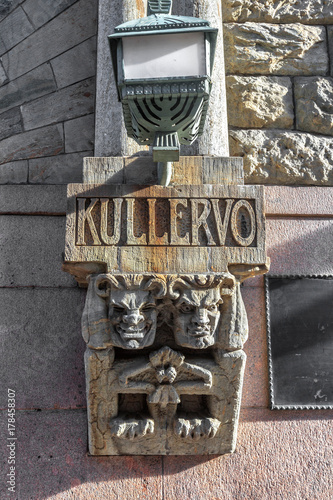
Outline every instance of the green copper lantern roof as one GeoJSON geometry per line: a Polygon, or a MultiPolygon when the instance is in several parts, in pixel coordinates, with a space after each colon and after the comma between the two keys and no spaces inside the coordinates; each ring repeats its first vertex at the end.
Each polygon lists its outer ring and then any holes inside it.
{"type": "Polygon", "coordinates": [[[207,31],[214,30],[214,28],[210,28],[209,22],[203,19],[192,17],[157,14],[152,14],[152,15],[127,22],[120,25],[115,28],[115,36],[119,35],[124,36],[140,32],[149,32],[150,35],[153,32],[168,31],[188,30],[202,31],[200,30],[207,31]]]}

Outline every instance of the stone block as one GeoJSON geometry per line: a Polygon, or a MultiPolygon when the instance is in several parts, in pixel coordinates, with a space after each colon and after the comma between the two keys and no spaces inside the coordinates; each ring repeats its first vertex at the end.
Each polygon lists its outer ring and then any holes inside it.
{"type": "Polygon", "coordinates": [[[34,30],[34,28],[31,23],[29,19],[22,8],[18,7],[0,23],[0,55],[6,52],[30,35],[34,30]]]}
{"type": "Polygon", "coordinates": [[[20,184],[27,183],[28,175],[28,160],[21,160],[5,164],[2,164],[0,168],[0,184],[20,184]]]}
{"type": "Polygon", "coordinates": [[[96,37],[92,37],[57,57],[52,60],[51,63],[57,83],[58,88],[61,88],[96,75],[96,37]]]}
{"type": "Polygon", "coordinates": [[[257,74],[266,75],[326,75],[328,70],[328,60],[326,36],[326,31],[324,27],[295,24],[280,25],[251,23],[239,24],[227,24],[224,27],[226,66],[227,73],[232,74],[253,75],[257,74]]]}
{"type": "Polygon", "coordinates": [[[22,6],[24,10],[33,24],[35,28],[39,28],[45,24],[50,20],[72,5],[77,0],[37,0],[37,6],[36,4],[36,0],[25,0],[22,6]]]}
{"type": "Polygon", "coordinates": [[[13,109],[12,109],[0,114],[0,141],[10,136],[21,133],[23,131],[22,124],[21,114],[18,107],[13,109]]]}
{"type": "Polygon", "coordinates": [[[320,219],[305,217],[307,218],[296,218],[268,219],[266,225],[266,235],[268,247],[268,254],[271,259],[271,274],[329,275],[333,275],[333,244],[332,221],[330,218],[320,219]]]}
{"type": "Polygon", "coordinates": [[[263,76],[257,77],[246,76],[227,76],[226,82],[227,88],[228,120],[229,126],[244,128],[293,128],[294,119],[292,86],[291,79],[286,77],[267,77],[263,76]]]}
{"type": "Polygon", "coordinates": [[[27,287],[31,286],[54,287],[64,286],[68,287],[75,286],[74,280],[68,275],[61,271],[63,249],[65,234],[65,217],[40,216],[36,215],[23,217],[18,215],[3,215],[0,217],[1,223],[0,254],[0,287],[27,287]]]}
{"type": "Polygon", "coordinates": [[[64,123],[65,145],[65,149],[66,153],[71,153],[81,151],[88,151],[93,149],[94,141],[94,135],[95,115],[93,114],[88,115],[71,120],[64,123]]]}
{"type": "Polygon", "coordinates": [[[29,182],[33,184],[66,184],[70,182],[82,182],[82,168],[83,158],[86,156],[91,156],[92,151],[60,155],[56,157],[48,157],[31,160],[29,162],[29,182]]]}
{"type": "Polygon", "coordinates": [[[318,216],[333,217],[333,187],[308,187],[269,186],[265,186],[264,190],[265,198],[265,214],[270,217],[289,216],[318,216]]]}
{"type": "MultiPolygon", "coordinates": [[[[26,185],[24,186],[0,186],[0,214],[33,214],[65,215],[66,211],[67,193],[67,187],[62,185],[54,186],[47,185],[43,186],[33,185],[26,185]]],[[[16,164],[21,162],[12,162],[16,164]]]]}
{"type": "Polygon", "coordinates": [[[294,88],[296,107],[296,129],[304,131],[333,136],[333,78],[311,77],[305,77],[301,78],[296,78],[294,84],[294,88]]]}
{"type": "Polygon", "coordinates": [[[164,457],[164,494],[166,499],[176,499],[180,498],[195,500],[204,498],[232,500],[238,499],[257,500],[275,500],[286,499],[301,500],[313,498],[324,500],[333,496],[333,481],[331,470],[333,465],[331,453],[333,437],[332,428],[333,424],[332,413],[328,411],[305,412],[275,411],[264,409],[241,409],[238,437],[238,446],[235,454],[228,457],[216,457],[208,461],[206,457],[164,457]]]}
{"type": "Polygon", "coordinates": [[[25,130],[29,130],[56,122],[67,120],[94,112],[94,96],[95,84],[94,77],[78,83],[23,105],[21,109],[25,130]]]}
{"type": "MultiPolygon", "coordinates": [[[[86,406],[83,358],[84,344],[81,334],[80,319],[82,312],[84,300],[84,290],[65,288],[49,288],[44,286],[40,288],[0,288],[0,293],[2,308],[1,330],[2,342],[1,366],[3,370],[2,377],[3,382],[6,386],[17,390],[16,404],[18,409],[53,408],[74,408],[86,406]],[[19,358],[19,368],[13,372],[12,367],[16,365],[19,358]]],[[[6,407],[6,390],[1,396],[1,407],[6,407]]],[[[35,258],[35,265],[40,265],[35,258]]]]}
{"type": "Polygon", "coordinates": [[[222,0],[223,12],[223,18],[225,22],[238,22],[240,23],[250,21],[264,23],[292,23],[315,24],[333,24],[333,13],[330,1],[324,0],[293,0],[286,2],[282,2],[279,0],[264,0],[260,1],[246,0],[222,0]]]}
{"type": "Polygon", "coordinates": [[[6,17],[20,4],[22,0],[1,0],[0,3],[0,21],[1,21],[6,17]]]}
{"type": "Polygon", "coordinates": [[[4,112],[25,102],[36,99],[44,95],[52,92],[57,89],[50,64],[43,64],[43,65],[0,88],[0,112],[4,112]]]}
{"type": "MultiPolygon", "coordinates": [[[[209,184],[238,185],[243,184],[243,180],[242,159],[238,158],[222,157],[205,157],[181,156],[179,162],[175,162],[172,168],[171,185],[192,185],[209,184]]],[[[136,156],[125,158],[124,167],[125,184],[142,184],[151,185],[157,184],[157,168],[151,156],[136,156]]]]}
{"type": "Polygon", "coordinates": [[[80,0],[38,30],[34,32],[27,38],[14,47],[3,56],[3,64],[10,80],[12,80],[26,73],[32,69],[68,50],[78,44],[96,34],[96,26],[97,4],[88,0],[80,0]]]}
{"type": "Polygon", "coordinates": [[[0,149],[1,153],[0,160],[0,165],[9,162],[22,159],[34,158],[57,155],[63,152],[64,148],[63,139],[63,131],[61,125],[52,125],[47,127],[18,134],[0,141],[0,149]]]}
{"type": "MultiPolygon", "coordinates": [[[[49,498],[56,500],[87,500],[126,499],[163,500],[162,490],[163,474],[162,457],[125,457],[103,457],[95,458],[87,455],[86,411],[81,409],[62,411],[22,411],[17,413],[17,436],[20,447],[17,451],[17,469],[20,473],[17,482],[16,496],[12,494],[12,498],[26,499],[49,498]]],[[[1,494],[4,499],[6,495],[7,467],[5,463],[1,470],[1,494]]],[[[1,418],[1,431],[3,436],[7,436],[7,419],[1,418]]],[[[7,440],[3,439],[1,443],[1,452],[3,457],[7,457],[7,440]]]]}
{"type": "Polygon", "coordinates": [[[83,183],[102,184],[124,184],[124,159],[121,157],[88,157],[83,160],[83,183]]]}
{"type": "Polygon", "coordinates": [[[5,72],[2,64],[0,59],[0,87],[6,83],[8,79],[8,78],[5,72]]]}
{"type": "Polygon", "coordinates": [[[68,189],[67,228],[66,234],[65,257],[66,270],[76,275],[77,267],[71,268],[72,263],[87,266],[91,262],[98,262],[104,265],[107,272],[120,273],[190,273],[194,271],[198,273],[226,272],[232,264],[264,265],[266,261],[263,224],[262,189],[258,186],[183,185],[174,187],[119,185],[107,185],[97,186],[86,184],[69,184],[68,189]],[[239,211],[242,210],[242,223],[246,230],[247,238],[239,236],[240,218],[239,211]],[[202,225],[206,228],[203,232],[198,230],[202,225]],[[121,224],[121,220],[128,220],[127,224],[121,224]],[[112,220],[112,225],[110,229],[108,220],[112,220]],[[114,235],[110,237],[110,231],[114,231],[114,235]]]}
{"type": "Polygon", "coordinates": [[[333,139],[329,137],[323,137],[300,132],[284,131],[242,130],[231,130],[230,135],[230,147],[231,155],[244,157],[245,182],[259,184],[310,185],[333,186],[333,139]]]}

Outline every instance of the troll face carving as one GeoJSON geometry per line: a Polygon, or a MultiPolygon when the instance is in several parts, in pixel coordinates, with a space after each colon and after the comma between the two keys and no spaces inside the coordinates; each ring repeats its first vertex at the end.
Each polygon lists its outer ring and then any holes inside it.
{"type": "Polygon", "coordinates": [[[221,314],[220,307],[223,302],[222,294],[230,294],[234,284],[232,276],[225,275],[213,278],[200,276],[186,277],[176,280],[171,286],[171,297],[175,299],[173,303],[174,325],[174,333],[177,344],[186,347],[197,349],[203,349],[213,345],[216,340],[216,334],[221,314]]]}
{"type": "Polygon", "coordinates": [[[124,295],[124,291],[115,290],[110,293],[109,310],[109,316],[111,327],[111,336],[113,344],[120,347],[132,349],[138,349],[152,344],[155,336],[157,319],[156,302],[151,292],[138,290],[134,292],[128,291],[124,295]]]}
{"type": "Polygon", "coordinates": [[[108,300],[108,313],[110,337],[112,345],[126,349],[140,349],[152,345],[154,341],[156,332],[158,300],[165,295],[165,282],[159,278],[154,276],[132,275],[122,276],[104,275],[100,275],[96,283],[96,290],[99,296],[104,297],[108,300]]]}

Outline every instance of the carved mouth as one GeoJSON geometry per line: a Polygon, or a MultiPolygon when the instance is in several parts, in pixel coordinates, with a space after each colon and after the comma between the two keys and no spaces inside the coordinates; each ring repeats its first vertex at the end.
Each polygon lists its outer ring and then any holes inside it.
{"type": "Polygon", "coordinates": [[[116,330],[123,340],[129,340],[134,339],[141,340],[148,334],[151,329],[152,324],[147,324],[143,327],[139,328],[138,326],[134,326],[128,327],[125,329],[123,328],[119,325],[116,326],[116,330]]]}
{"type": "Polygon", "coordinates": [[[188,332],[190,336],[197,338],[209,336],[211,335],[211,328],[209,327],[198,327],[196,328],[188,328],[188,332]]]}

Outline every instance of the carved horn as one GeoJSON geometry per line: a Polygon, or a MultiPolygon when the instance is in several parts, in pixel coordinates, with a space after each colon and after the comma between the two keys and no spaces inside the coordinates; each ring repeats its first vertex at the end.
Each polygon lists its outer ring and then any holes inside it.
{"type": "Polygon", "coordinates": [[[110,274],[102,274],[97,277],[97,278],[95,282],[95,291],[97,295],[103,298],[107,298],[108,297],[110,293],[110,289],[105,290],[105,291],[100,289],[101,284],[106,283],[118,289],[123,289],[123,287],[117,279],[116,277],[110,274]]]}
{"type": "Polygon", "coordinates": [[[165,279],[155,276],[154,276],[147,282],[144,288],[146,290],[150,290],[159,289],[159,290],[156,295],[157,300],[158,299],[162,298],[166,295],[167,291],[167,287],[165,279]]]}

